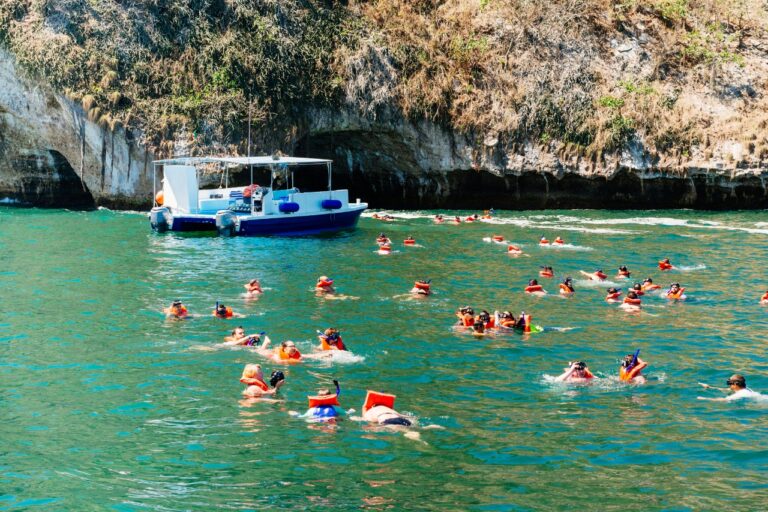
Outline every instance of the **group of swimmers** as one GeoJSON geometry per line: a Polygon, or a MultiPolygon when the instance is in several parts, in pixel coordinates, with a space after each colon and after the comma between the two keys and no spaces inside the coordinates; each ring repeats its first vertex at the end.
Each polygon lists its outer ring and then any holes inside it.
{"type": "MultiPolygon", "coordinates": [[[[275,363],[286,364],[297,363],[303,360],[323,358],[332,351],[348,351],[338,328],[331,327],[317,332],[320,345],[310,354],[302,354],[293,341],[287,340],[272,348],[270,339],[265,332],[247,333],[242,326],[236,326],[224,340],[224,344],[230,346],[245,346],[275,363]]],[[[412,426],[415,420],[394,410],[394,395],[372,391],[368,391],[362,410],[361,420],[387,426],[412,426]]],[[[254,399],[274,398],[285,383],[285,372],[274,369],[267,383],[260,364],[246,364],[239,381],[247,386],[242,395],[254,399]]],[[[339,407],[338,397],[340,393],[338,382],[334,381],[336,385],[336,393],[332,394],[325,388],[318,390],[316,395],[308,397],[309,409],[299,417],[325,421],[344,415],[345,411],[339,407]]],[[[164,312],[168,318],[183,319],[190,317],[188,309],[181,300],[174,300],[164,312]]],[[[212,313],[214,317],[227,319],[242,316],[232,311],[230,307],[217,303],[212,313]]],[[[322,293],[333,293],[333,280],[324,275],[317,279],[316,289],[322,293]]],[[[260,282],[255,278],[244,285],[247,297],[263,293],[260,282]]],[[[414,293],[429,294],[429,281],[417,281],[414,293]]]]}
{"type": "MultiPolygon", "coordinates": [[[[639,358],[639,349],[633,354],[629,354],[623,359],[618,371],[618,376],[620,381],[632,384],[643,384],[647,381],[641,372],[648,366],[648,363],[639,358]]],[[[578,361],[576,362],[569,362],[567,367],[562,374],[555,378],[555,382],[586,383],[597,378],[589,369],[584,361],[578,361]]]]}
{"type": "Polygon", "coordinates": [[[492,316],[487,310],[482,310],[479,314],[475,315],[474,309],[469,306],[459,308],[456,312],[458,320],[458,325],[472,330],[473,335],[478,336],[484,336],[487,331],[493,331],[502,332],[506,330],[516,330],[522,332],[531,332],[532,327],[531,316],[522,311],[516,319],[512,313],[508,311],[501,312],[495,311],[492,316]]]}
{"type": "MultiPolygon", "coordinates": [[[[632,308],[638,308],[642,305],[640,297],[647,293],[661,289],[661,286],[654,283],[652,278],[648,277],[641,282],[635,282],[628,291],[626,296],[621,300],[622,288],[612,287],[607,288],[607,294],[605,300],[612,303],[619,303],[632,308]]],[[[671,300],[683,300],[687,297],[684,293],[685,288],[680,286],[680,283],[675,282],[670,284],[669,288],[662,295],[671,300]]],[[[564,296],[570,296],[576,293],[572,277],[568,276],[559,284],[559,293],[564,296]]],[[[527,293],[541,295],[548,294],[536,278],[529,280],[524,290],[527,293]]],[[[584,277],[592,281],[604,281],[608,279],[608,275],[604,273],[602,269],[598,268],[593,272],[579,271],[584,277]]],[[[555,274],[553,266],[540,266],[539,276],[546,278],[553,278],[555,274]]],[[[618,268],[617,279],[630,279],[631,273],[625,264],[618,268]]],[[[671,265],[668,258],[659,262],[660,269],[662,265],[671,265]]],[[[768,291],[764,297],[768,303],[768,291]]]]}
{"type": "MultiPolygon", "coordinates": [[[[361,420],[385,426],[399,426],[408,427],[413,425],[416,420],[398,412],[394,409],[395,395],[368,390],[362,408],[361,420]]],[[[268,383],[265,378],[261,364],[247,364],[244,368],[239,382],[246,386],[243,395],[249,398],[256,399],[272,398],[276,396],[286,380],[284,372],[280,370],[272,371],[268,383]]],[[[352,409],[346,410],[342,409],[339,400],[341,393],[340,383],[336,380],[332,380],[335,386],[334,394],[327,388],[318,389],[315,395],[308,396],[308,409],[304,414],[294,414],[299,417],[317,421],[330,421],[356,411],[352,409]]]]}

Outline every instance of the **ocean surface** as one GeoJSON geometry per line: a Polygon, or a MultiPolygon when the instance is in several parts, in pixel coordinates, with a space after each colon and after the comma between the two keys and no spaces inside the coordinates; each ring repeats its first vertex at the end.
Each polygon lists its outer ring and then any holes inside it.
{"type": "Polygon", "coordinates": [[[704,402],[696,396],[722,396],[697,385],[699,381],[722,387],[731,373],[744,373],[751,388],[768,393],[767,308],[758,303],[767,286],[768,215],[764,212],[632,211],[571,211],[499,212],[491,222],[434,225],[434,212],[390,212],[397,220],[385,223],[365,215],[356,231],[320,238],[223,238],[151,233],[145,214],[103,210],[90,212],[0,208],[0,510],[208,511],[213,510],[492,510],[766,510],[768,501],[768,403],[704,402]],[[308,361],[289,368],[279,402],[244,401],[239,377],[245,363],[263,363],[268,373],[278,366],[246,348],[224,348],[222,340],[238,324],[250,332],[266,331],[275,343],[291,338],[307,354],[317,345],[316,330],[337,326],[352,353],[332,361],[308,361]],[[418,419],[416,434],[384,429],[346,418],[334,424],[312,424],[288,414],[307,409],[307,396],[339,379],[342,407],[359,412],[367,389],[397,394],[396,408],[418,419]],[[454,327],[456,308],[468,305],[480,309],[530,313],[545,332],[474,337],[454,327]],[[637,281],[649,276],[664,287],[676,281],[686,288],[687,301],[672,303],[657,295],[645,296],[641,313],[629,313],[603,301],[607,286],[628,287],[613,277],[626,264],[637,281]],[[649,364],[646,386],[627,386],[616,380],[620,359],[637,348],[649,364]],[[558,385],[551,380],[573,360],[584,360],[600,379],[590,386],[558,385]],[[522,293],[529,278],[536,278],[540,265],[553,265],[556,279],[539,278],[550,295],[538,298],[522,293]],[[183,321],[167,321],[161,311],[175,299],[182,299],[196,317],[183,321]],[[317,298],[312,287],[319,275],[334,277],[339,299],[317,298]],[[432,279],[433,296],[419,300],[408,294],[415,279],[432,279]],[[243,298],[243,282],[258,277],[266,291],[257,301],[243,298]],[[246,317],[223,321],[209,315],[218,300],[246,317]],[[505,246],[482,240],[497,234],[522,247],[524,256],[510,257],[505,246]],[[575,279],[576,295],[567,299],[556,295],[558,281],[569,275],[575,279]],[[377,255],[375,238],[383,231],[395,242],[392,255],[377,255]],[[602,268],[610,277],[607,283],[589,283],[578,272],[602,268]],[[561,248],[537,246],[542,235],[567,241],[561,248]],[[679,270],[661,274],[655,265],[667,256],[679,270]],[[417,247],[402,246],[407,234],[417,238],[417,247]]]}

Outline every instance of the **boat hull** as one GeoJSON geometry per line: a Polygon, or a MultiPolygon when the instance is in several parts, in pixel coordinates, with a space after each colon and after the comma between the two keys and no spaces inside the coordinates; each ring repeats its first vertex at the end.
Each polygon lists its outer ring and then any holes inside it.
{"type": "Polygon", "coordinates": [[[215,215],[206,216],[208,215],[181,215],[179,216],[174,216],[173,221],[170,227],[170,230],[176,232],[210,232],[215,234],[217,231],[216,220],[215,215]]]}
{"type": "Polygon", "coordinates": [[[347,210],[316,213],[305,215],[246,216],[240,218],[239,223],[238,235],[245,236],[276,235],[291,236],[312,235],[355,228],[361,214],[365,210],[365,206],[356,207],[347,210]]]}

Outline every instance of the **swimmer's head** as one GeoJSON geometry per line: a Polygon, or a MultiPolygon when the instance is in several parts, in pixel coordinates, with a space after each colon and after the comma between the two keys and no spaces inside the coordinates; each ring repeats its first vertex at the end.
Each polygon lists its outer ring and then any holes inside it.
{"type": "Polygon", "coordinates": [[[634,354],[629,354],[624,357],[624,358],[621,364],[621,366],[625,368],[629,367],[632,363],[634,359],[634,354]]]}
{"type": "Polygon", "coordinates": [[[244,328],[241,326],[236,327],[238,328],[233,329],[232,334],[232,336],[236,336],[240,337],[244,336],[244,328]]]}
{"type": "Polygon", "coordinates": [[[726,382],[728,386],[735,386],[739,388],[746,388],[746,381],[744,376],[739,374],[734,374],[726,382]]]}
{"type": "Polygon", "coordinates": [[[182,301],[180,300],[174,300],[172,303],[172,307],[178,307],[182,306],[182,301]]]}
{"type": "Polygon", "coordinates": [[[627,297],[631,299],[635,299],[638,297],[636,293],[633,291],[629,291],[627,295],[627,297]]]}
{"type": "Polygon", "coordinates": [[[529,286],[533,286],[538,285],[538,283],[536,279],[531,279],[528,284],[529,286]]]}
{"type": "Polygon", "coordinates": [[[652,278],[648,277],[645,279],[644,279],[643,283],[645,283],[652,284],[653,282],[652,278]]]}
{"type": "Polygon", "coordinates": [[[283,372],[279,370],[276,370],[271,373],[270,382],[271,387],[275,387],[278,382],[283,381],[285,380],[285,376],[283,372]]]}
{"type": "Polygon", "coordinates": [[[579,362],[573,362],[571,365],[574,369],[582,371],[586,369],[586,363],[582,361],[577,361],[579,362]]]}
{"type": "Polygon", "coordinates": [[[318,389],[317,394],[319,396],[326,396],[330,395],[330,393],[329,389],[325,388],[320,388],[322,389],[318,389]]]}
{"type": "Polygon", "coordinates": [[[636,282],[633,286],[633,289],[636,290],[640,290],[642,289],[642,285],[641,284],[636,282]]]}
{"type": "Polygon", "coordinates": [[[617,293],[621,290],[614,287],[611,287],[607,289],[607,292],[611,294],[617,293]]]}
{"type": "Polygon", "coordinates": [[[247,364],[244,369],[241,378],[257,378],[262,379],[262,370],[261,365],[257,364],[247,364]]]}

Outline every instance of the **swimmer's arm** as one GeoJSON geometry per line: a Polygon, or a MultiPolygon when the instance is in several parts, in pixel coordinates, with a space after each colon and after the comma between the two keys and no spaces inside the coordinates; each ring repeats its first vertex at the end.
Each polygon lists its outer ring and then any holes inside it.
{"type": "Polygon", "coordinates": [[[706,383],[699,382],[698,384],[705,388],[706,389],[711,389],[719,391],[724,393],[728,393],[730,390],[727,388],[720,388],[706,384],[706,383]]]}
{"type": "Polygon", "coordinates": [[[728,401],[727,398],[723,397],[715,398],[704,397],[698,396],[697,398],[698,400],[709,401],[724,402],[728,401]]]}
{"type": "Polygon", "coordinates": [[[557,382],[561,382],[565,381],[568,377],[570,377],[575,370],[576,369],[572,366],[565,372],[559,376],[554,380],[557,382]]]}

